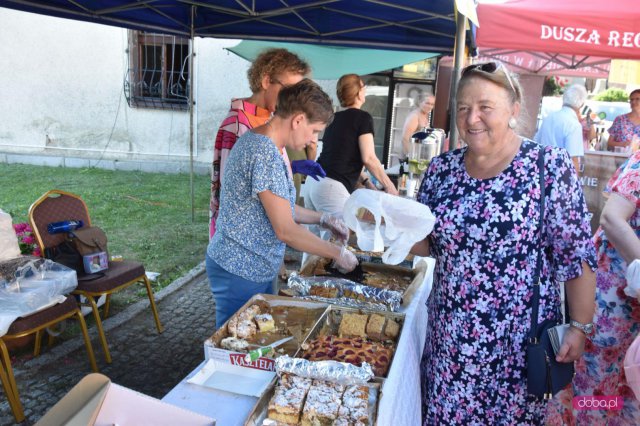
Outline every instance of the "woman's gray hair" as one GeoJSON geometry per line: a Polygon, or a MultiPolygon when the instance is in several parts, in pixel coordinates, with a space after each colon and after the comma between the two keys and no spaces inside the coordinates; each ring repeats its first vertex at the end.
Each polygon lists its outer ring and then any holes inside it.
{"type": "Polygon", "coordinates": [[[584,104],[587,98],[587,92],[585,87],[579,84],[575,84],[568,87],[563,94],[563,106],[568,106],[574,108],[581,108],[584,104]]]}

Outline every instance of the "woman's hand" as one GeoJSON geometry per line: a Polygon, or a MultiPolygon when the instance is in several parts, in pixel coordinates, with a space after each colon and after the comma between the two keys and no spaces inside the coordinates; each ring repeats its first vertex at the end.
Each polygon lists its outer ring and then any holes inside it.
{"type": "Polygon", "coordinates": [[[575,361],[579,359],[584,351],[586,336],[584,332],[574,327],[570,326],[566,332],[560,349],[556,357],[556,361],[566,363],[575,361]]]}
{"type": "Polygon", "coordinates": [[[349,250],[344,246],[342,246],[338,257],[334,259],[334,267],[338,269],[342,273],[347,273],[355,269],[358,263],[356,256],[349,250]]]}
{"type": "Polygon", "coordinates": [[[323,213],[320,219],[319,225],[331,231],[332,234],[336,240],[339,245],[344,245],[347,243],[349,236],[349,229],[344,222],[342,218],[337,215],[333,215],[328,213],[323,213]]]}
{"type": "Polygon", "coordinates": [[[399,195],[399,193],[395,186],[391,185],[391,186],[385,188],[385,192],[388,194],[393,195],[399,195]]]}

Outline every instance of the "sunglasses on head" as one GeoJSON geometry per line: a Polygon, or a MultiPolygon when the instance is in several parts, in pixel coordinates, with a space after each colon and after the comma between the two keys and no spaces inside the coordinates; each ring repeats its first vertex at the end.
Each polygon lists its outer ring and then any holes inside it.
{"type": "Polygon", "coordinates": [[[506,77],[509,84],[513,92],[517,94],[514,84],[512,80],[509,72],[503,64],[499,62],[485,62],[487,63],[482,63],[470,65],[463,69],[461,75],[464,76],[470,73],[475,72],[482,72],[490,74],[495,74],[500,68],[506,77]]]}

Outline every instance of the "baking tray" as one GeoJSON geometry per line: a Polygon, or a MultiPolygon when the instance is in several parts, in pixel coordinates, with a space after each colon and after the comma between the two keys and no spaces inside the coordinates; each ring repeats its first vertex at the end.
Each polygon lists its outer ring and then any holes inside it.
{"type": "MultiPolygon", "coordinates": [[[[391,356],[387,373],[390,371],[394,361],[398,343],[401,338],[405,318],[405,314],[382,311],[369,310],[365,309],[360,309],[330,305],[307,336],[302,344],[304,344],[320,336],[338,336],[340,322],[344,313],[367,314],[367,315],[374,314],[381,315],[394,320],[398,323],[399,329],[399,333],[395,340],[396,346],[391,356]]],[[[299,358],[303,358],[304,350],[301,348],[296,352],[295,357],[299,358]]],[[[376,380],[381,381],[387,377],[385,376],[376,376],[376,380]]]]}
{"type": "MultiPolygon", "coordinates": [[[[411,279],[407,280],[402,279],[400,292],[402,296],[401,306],[406,307],[410,304],[416,291],[424,282],[428,266],[426,262],[420,262],[412,269],[408,269],[403,267],[390,265],[362,263],[361,265],[363,272],[376,272],[398,277],[406,277],[411,279]]],[[[331,298],[304,294],[286,286],[280,290],[280,294],[296,297],[301,297],[309,300],[313,300],[331,304],[351,306],[358,306],[366,309],[372,307],[365,304],[354,304],[353,300],[349,300],[338,298],[331,298]]],[[[332,277],[339,278],[344,278],[353,281],[357,284],[375,288],[391,289],[383,283],[379,285],[361,284],[356,281],[358,277],[347,274],[341,274],[332,272],[333,273],[324,275],[315,275],[315,277],[328,279],[325,281],[330,281],[332,277]]],[[[390,309],[380,308],[382,310],[388,310],[390,309]]]]}
{"type": "MultiPolygon", "coordinates": [[[[246,426],[261,426],[268,415],[268,405],[275,391],[276,380],[275,380],[267,390],[258,400],[252,411],[250,413],[244,424],[246,426]]],[[[378,406],[381,393],[380,394],[381,383],[375,382],[371,382],[366,384],[369,388],[369,426],[373,426],[377,425],[377,418],[378,406]]]]}

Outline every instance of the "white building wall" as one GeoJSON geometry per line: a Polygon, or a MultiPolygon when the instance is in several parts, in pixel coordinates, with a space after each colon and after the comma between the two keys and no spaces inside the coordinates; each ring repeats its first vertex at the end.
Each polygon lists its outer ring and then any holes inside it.
{"type": "MultiPolygon", "coordinates": [[[[170,111],[134,108],[129,107],[124,96],[123,84],[128,62],[126,29],[43,16],[0,8],[0,85],[0,160],[32,159],[36,156],[90,159],[95,166],[97,159],[109,163],[116,161],[155,161],[184,163],[189,161],[189,113],[185,111],[170,111]]],[[[250,95],[246,74],[249,63],[223,49],[237,44],[239,40],[195,39],[194,69],[196,106],[194,111],[195,149],[194,156],[202,171],[212,160],[212,147],[217,127],[227,112],[230,98],[250,95]]]]}

